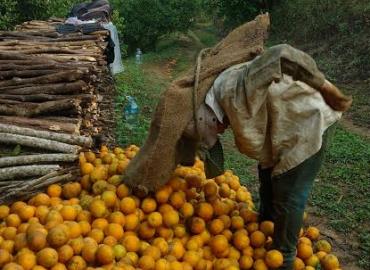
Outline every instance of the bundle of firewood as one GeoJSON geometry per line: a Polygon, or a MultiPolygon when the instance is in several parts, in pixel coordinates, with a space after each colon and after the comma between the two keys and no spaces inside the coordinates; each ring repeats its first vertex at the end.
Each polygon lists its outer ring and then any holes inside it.
{"type": "Polygon", "coordinates": [[[36,21],[27,22],[17,27],[15,31],[0,31],[0,193],[4,194],[11,189],[13,193],[20,193],[27,189],[29,193],[34,189],[56,181],[70,179],[72,170],[63,170],[76,160],[81,149],[92,146],[94,136],[105,139],[108,144],[113,143],[114,127],[113,107],[114,89],[113,82],[108,69],[105,52],[107,45],[108,31],[98,31],[87,34],[76,32],[63,35],[56,31],[56,26],[62,22],[58,20],[36,21]],[[16,146],[21,146],[21,152],[13,156],[7,156],[8,151],[16,146]]]}

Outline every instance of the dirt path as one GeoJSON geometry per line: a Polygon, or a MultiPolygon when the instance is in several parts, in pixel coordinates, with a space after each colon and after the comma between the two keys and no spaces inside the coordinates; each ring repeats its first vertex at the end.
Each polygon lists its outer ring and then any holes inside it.
{"type": "Polygon", "coordinates": [[[370,139],[370,129],[365,127],[359,126],[354,124],[351,118],[346,116],[340,120],[340,123],[348,130],[363,137],[370,139]]]}
{"type": "Polygon", "coordinates": [[[307,220],[304,222],[308,226],[314,226],[319,228],[321,235],[332,245],[334,254],[336,254],[340,260],[341,264],[341,269],[346,270],[366,270],[358,266],[357,265],[359,254],[355,251],[359,251],[359,244],[356,240],[356,235],[345,236],[329,228],[328,224],[328,220],[324,217],[316,215],[317,211],[312,207],[308,207],[306,210],[308,214],[307,220]]]}

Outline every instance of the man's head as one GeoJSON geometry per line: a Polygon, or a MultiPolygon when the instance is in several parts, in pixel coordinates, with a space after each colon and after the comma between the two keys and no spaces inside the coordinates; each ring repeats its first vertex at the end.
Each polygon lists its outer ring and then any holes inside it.
{"type": "Polygon", "coordinates": [[[224,123],[220,123],[212,109],[207,105],[204,102],[200,107],[197,112],[197,126],[195,126],[195,122],[193,118],[189,123],[184,133],[185,137],[200,141],[202,145],[209,149],[214,146],[218,138],[218,133],[223,133],[228,126],[228,120],[224,121],[224,123]]]}

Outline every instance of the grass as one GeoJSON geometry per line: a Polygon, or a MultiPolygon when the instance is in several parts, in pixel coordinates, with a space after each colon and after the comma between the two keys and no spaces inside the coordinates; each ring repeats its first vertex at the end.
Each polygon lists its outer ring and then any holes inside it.
{"type": "Polygon", "coordinates": [[[143,55],[143,65],[137,65],[132,57],[124,60],[125,71],[116,77],[117,92],[116,105],[117,126],[116,130],[118,142],[121,145],[135,144],[140,145],[144,142],[150,123],[151,116],[155,109],[160,93],[165,90],[172,79],[180,75],[190,67],[194,60],[198,51],[203,47],[210,46],[216,42],[216,39],[210,39],[210,30],[202,31],[196,29],[197,34],[195,38],[200,39],[195,41],[193,35],[188,36],[180,33],[176,33],[166,36],[159,41],[156,51],[147,53],[143,55]],[[126,123],[123,113],[124,107],[127,101],[126,96],[134,96],[140,109],[137,121],[133,124],[126,123]],[[203,45],[203,41],[208,43],[203,45]]]}
{"type": "Polygon", "coordinates": [[[359,242],[360,248],[359,265],[367,269],[370,267],[370,198],[368,195],[370,188],[370,141],[339,127],[335,133],[328,151],[324,165],[319,176],[319,181],[315,183],[310,199],[310,203],[315,209],[318,215],[326,217],[331,227],[349,237],[355,237],[359,242]]]}
{"type": "MultiPolygon", "coordinates": [[[[366,269],[370,269],[370,198],[368,194],[370,190],[370,141],[338,126],[328,150],[326,160],[315,184],[308,204],[313,207],[316,213],[327,220],[330,227],[343,235],[359,241],[358,258],[358,263],[366,269]]],[[[144,142],[150,122],[151,116],[154,110],[160,94],[166,87],[172,79],[180,75],[193,63],[200,44],[207,46],[214,44],[217,39],[211,29],[206,26],[203,32],[201,26],[192,30],[198,39],[177,34],[169,36],[161,40],[156,52],[144,54],[144,64],[138,67],[132,58],[124,61],[126,71],[117,78],[118,93],[116,107],[118,116],[117,135],[119,144],[126,145],[133,143],[140,145],[144,142]],[[140,114],[137,124],[133,126],[126,123],[122,117],[122,112],[127,94],[136,98],[140,108],[140,114]]],[[[243,183],[252,191],[254,201],[258,206],[258,180],[256,176],[256,162],[239,153],[233,142],[233,136],[231,131],[227,131],[222,137],[225,154],[225,168],[232,169],[240,178],[243,183]]]]}
{"type": "Polygon", "coordinates": [[[116,109],[117,125],[116,130],[118,142],[121,145],[125,145],[132,144],[141,145],[144,137],[150,124],[150,116],[155,107],[155,102],[158,98],[164,83],[157,81],[153,78],[151,79],[149,74],[147,74],[140,68],[142,67],[136,65],[134,61],[130,59],[124,63],[126,70],[122,75],[117,76],[116,80],[117,88],[117,94],[115,108],[116,109]],[[127,102],[126,96],[134,96],[140,109],[140,111],[136,123],[130,124],[125,121],[123,110],[127,102]]]}

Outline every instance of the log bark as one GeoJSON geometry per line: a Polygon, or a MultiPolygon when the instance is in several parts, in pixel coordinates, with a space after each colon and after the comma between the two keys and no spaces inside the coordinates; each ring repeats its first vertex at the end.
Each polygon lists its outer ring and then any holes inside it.
{"type": "Polygon", "coordinates": [[[34,57],[19,53],[14,53],[16,52],[10,53],[0,52],[0,59],[3,60],[32,60],[34,57]]]}
{"type": "Polygon", "coordinates": [[[0,99],[0,104],[14,105],[18,105],[23,103],[22,102],[14,100],[0,99]]]}
{"type": "Polygon", "coordinates": [[[75,99],[73,100],[66,99],[62,100],[54,101],[49,101],[41,103],[22,103],[22,107],[16,104],[0,104],[0,114],[16,116],[31,117],[47,113],[66,111],[73,110],[73,112],[78,113],[80,112],[80,100],[75,99]]]}
{"type": "Polygon", "coordinates": [[[7,133],[22,135],[40,138],[61,142],[74,145],[78,145],[86,147],[92,147],[92,139],[89,137],[75,135],[59,133],[47,131],[43,131],[35,130],[30,128],[26,128],[13,125],[3,124],[0,123],[0,132],[7,133]]]}
{"type": "Polygon", "coordinates": [[[54,64],[57,62],[48,60],[32,57],[29,57],[25,59],[2,59],[2,57],[5,58],[0,52],[0,65],[5,65],[12,64],[23,65],[48,64],[54,64]]]}
{"type": "Polygon", "coordinates": [[[26,44],[8,45],[4,45],[0,40],[0,51],[5,52],[15,53],[30,54],[51,53],[74,54],[80,54],[82,55],[95,53],[94,54],[102,53],[103,49],[96,46],[91,46],[71,45],[67,45],[64,43],[53,43],[51,47],[50,44],[30,43],[26,44]]]}
{"type": "MultiPolygon", "coordinates": [[[[74,46],[90,48],[94,49],[99,48],[100,45],[107,45],[107,42],[103,42],[99,41],[98,42],[90,40],[87,40],[83,41],[73,41],[69,42],[65,41],[59,42],[53,42],[52,45],[54,47],[65,47],[74,46]]],[[[0,46],[5,46],[3,47],[10,46],[27,47],[35,45],[36,46],[51,46],[50,42],[46,41],[39,40],[35,41],[29,40],[22,40],[12,39],[14,40],[1,41],[0,39],[0,46]]]]}
{"type": "Polygon", "coordinates": [[[0,158],[0,168],[5,167],[10,167],[20,165],[27,165],[32,164],[43,163],[48,162],[46,163],[68,162],[73,162],[78,159],[78,155],[72,154],[38,154],[36,155],[26,155],[22,156],[6,157],[0,158]]]}
{"type": "MultiPolygon", "coordinates": [[[[55,47],[39,48],[24,48],[20,49],[18,46],[18,49],[16,48],[15,47],[13,51],[19,51],[19,53],[26,54],[26,55],[33,54],[74,54],[80,54],[81,52],[68,49],[55,47]]],[[[89,53],[89,49],[84,52],[89,53]]],[[[93,52],[96,53],[96,51],[93,52]]]]}
{"type": "Polygon", "coordinates": [[[45,54],[40,54],[40,58],[41,57],[63,63],[66,62],[74,61],[91,62],[96,62],[98,61],[97,57],[88,56],[82,55],[65,55],[57,54],[59,55],[45,54]]]}
{"type": "Polygon", "coordinates": [[[1,63],[0,66],[0,70],[3,71],[10,71],[17,70],[15,71],[35,70],[61,70],[82,69],[87,71],[89,67],[74,66],[66,64],[53,63],[51,64],[32,64],[22,65],[15,63],[1,63]]]}
{"type": "Polygon", "coordinates": [[[22,78],[26,78],[35,77],[39,76],[46,75],[58,72],[57,70],[29,70],[21,71],[15,70],[11,70],[9,71],[0,71],[0,80],[7,79],[15,77],[22,78]]]}
{"type": "Polygon", "coordinates": [[[93,98],[94,98],[93,95],[86,94],[76,95],[51,95],[45,94],[25,95],[16,95],[0,94],[0,99],[5,99],[17,101],[30,102],[40,102],[67,99],[78,99],[82,101],[84,103],[88,102],[92,102],[93,98]]]}
{"type": "Polygon", "coordinates": [[[44,116],[37,119],[40,119],[54,121],[58,122],[69,123],[76,124],[81,123],[82,119],[80,118],[65,117],[61,116],[44,116]]]}
{"type": "Polygon", "coordinates": [[[67,69],[81,69],[83,72],[86,68],[91,71],[99,70],[103,69],[95,62],[87,62],[77,61],[63,62],[63,63],[48,59],[46,59],[39,57],[40,58],[36,58],[24,60],[1,60],[0,58],[0,66],[17,65],[21,65],[26,68],[31,69],[29,68],[33,65],[42,65],[46,66],[51,65],[57,65],[55,66],[57,67],[53,69],[59,69],[63,70],[65,66],[67,69]]]}
{"type": "Polygon", "coordinates": [[[40,84],[47,84],[61,82],[69,82],[76,81],[82,78],[83,74],[85,74],[81,71],[80,70],[76,71],[63,71],[53,74],[40,76],[38,77],[22,79],[15,78],[11,80],[8,80],[0,82],[0,87],[7,86],[9,86],[22,85],[35,83],[40,84]]]}
{"type": "Polygon", "coordinates": [[[38,138],[27,136],[8,133],[0,133],[0,143],[20,145],[35,148],[44,149],[56,152],[77,154],[81,150],[81,146],[72,145],[64,143],[46,139],[38,138]]]}
{"type": "Polygon", "coordinates": [[[78,80],[78,81],[66,83],[46,84],[42,85],[32,86],[17,88],[16,89],[12,88],[8,90],[0,90],[3,93],[13,94],[17,95],[40,94],[58,94],[79,93],[85,91],[88,87],[86,83],[82,80],[78,80]]]}
{"type": "Polygon", "coordinates": [[[54,183],[65,183],[71,181],[75,179],[77,174],[75,170],[69,171],[70,172],[64,171],[61,175],[62,170],[58,172],[54,172],[40,178],[24,182],[19,185],[16,181],[11,181],[11,183],[16,183],[0,189],[0,203],[2,204],[11,202],[16,199],[26,200],[33,196],[37,193],[43,188],[45,188],[50,185],[54,183]]]}
{"type": "Polygon", "coordinates": [[[11,116],[0,116],[0,123],[15,124],[25,127],[29,127],[46,130],[59,131],[74,134],[79,134],[80,129],[82,120],[72,118],[68,121],[61,118],[48,119],[38,118],[39,119],[11,116]]]}
{"type": "Polygon", "coordinates": [[[53,177],[46,180],[33,186],[32,190],[36,190],[48,187],[49,186],[56,183],[65,183],[73,180],[76,179],[76,175],[75,175],[72,173],[68,173],[63,175],[53,177]]]}
{"type": "Polygon", "coordinates": [[[0,186],[2,189],[5,185],[5,187],[14,186],[19,186],[25,182],[23,181],[0,181],[0,186]]]}
{"type": "Polygon", "coordinates": [[[38,38],[40,37],[57,38],[61,36],[62,35],[54,31],[49,32],[33,31],[22,32],[14,31],[0,31],[0,37],[9,37],[28,38],[33,38],[37,37],[38,38]]]}
{"type": "Polygon", "coordinates": [[[60,165],[32,165],[30,166],[19,166],[4,168],[0,169],[0,180],[10,180],[18,178],[25,177],[39,176],[44,175],[56,170],[60,169],[60,165]]]}
{"type": "MultiPolygon", "coordinates": [[[[37,179],[31,180],[30,182],[26,183],[30,187],[40,187],[40,184],[43,184],[53,178],[55,179],[60,176],[63,176],[67,174],[74,176],[79,175],[79,169],[74,167],[74,168],[63,169],[58,171],[55,171],[47,175],[41,177],[37,179]]],[[[49,184],[45,185],[48,186],[49,184]]]]}
{"type": "Polygon", "coordinates": [[[55,39],[51,39],[47,41],[50,42],[64,42],[81,41],[88,41],[86,40],[96,41],[100,38],[96,36],[70,36],[72,37],[67,37],[55,39]]]}

